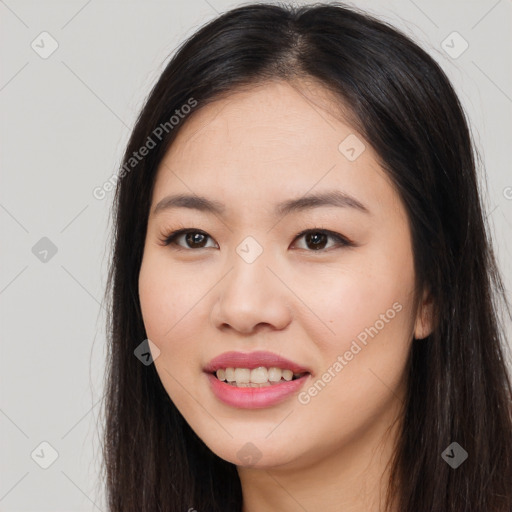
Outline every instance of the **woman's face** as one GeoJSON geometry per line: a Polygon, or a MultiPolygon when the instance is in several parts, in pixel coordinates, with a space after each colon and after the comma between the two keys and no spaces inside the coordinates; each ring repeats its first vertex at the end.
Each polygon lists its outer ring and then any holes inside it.
{"type": "Polygon", "coordinates": [[[299,90],[285,82],[273,82],[207,105],[188,118],[158,169],[139,279],[140,301],[147,335],[153,344],[156,370],[170,398],[199,437],[219,456],[238,465],[298,467],[340,452],[383,432],[396,416],[404,391],[404,371],[413,334],[420,338],[428,334],[423,314],[414,310],[414,274],[411,241],[406,213],[395,189],[378,164],[372,148],[350,127],[328,113],[334,111],[323,88],[312,86],[299,90]],[[185,228],[191,233],[178,235],[167,246],[163,242],[172,231],[185,228]],[[179,195],[189,197],[179,201],[168,198],[179,195]]]}

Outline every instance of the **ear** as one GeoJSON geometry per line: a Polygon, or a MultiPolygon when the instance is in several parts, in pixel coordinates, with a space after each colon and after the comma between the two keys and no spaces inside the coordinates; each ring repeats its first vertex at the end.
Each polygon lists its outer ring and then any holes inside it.
{"type": "Polygon", "coordinates": [[[433,300],[428,290],[426,288],[417,312],[414,329],[414,339],[424,339],[432,333],[433,329],[433,300]]]}

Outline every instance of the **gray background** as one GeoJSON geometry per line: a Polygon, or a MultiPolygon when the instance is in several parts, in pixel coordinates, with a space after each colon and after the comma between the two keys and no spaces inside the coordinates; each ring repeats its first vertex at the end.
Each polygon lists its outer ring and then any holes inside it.
{"type": "MultiPolygon", "coordinates": [[[[143,100],[176,46],[205,22],[238,3],[221,0],[154,1],[46,1],[0,0],[1,68],[0,76],[1,156],[0,222],[3,244],[0,269],[1,340],[0,369],[0,511],[79,511],[106,510],[99,473],[101,421],[99,417],[105,349],[103,294],[108,256],[110,192],[104,200],[96,200],[91,192],[115,173],[131,128],[143,100]],[[47,31],[58,44],[57,50],[45,59],[40,54],[51,49],[52,40],[41,32],[47,31]],[[47,237],[58,252],[43,253],[50,243],[42,237],[47,237]],[[53,461],[51,448],[41,442],[49,443],[59,456],[53,461]]],[[[499,259],[508,290],[512,283],[512,175],[510,168],[512,85],[511,33],[512,0],[446,1],[381,0],[352,2],[404,30],[434,57],[452,80],[471,121],[476,142],[484,160],[488,175],[485,195],[499,259]],[[463,40],[448,36],[456,30],[469,45],[466,51],[454,58],[463,48],[463,40]],[[444,40],[451,46],[452,57],[441,46],[444,40]]]]}

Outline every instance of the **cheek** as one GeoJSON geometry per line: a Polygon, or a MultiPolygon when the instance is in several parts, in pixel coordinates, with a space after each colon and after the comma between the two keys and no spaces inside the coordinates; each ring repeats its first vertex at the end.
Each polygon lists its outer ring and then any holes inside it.
{"type": "MultiPolygon", "coordinates": [[[[333,324],[333,328],[341,340],[348,342],[355,339],[359,340],[362,344],[376,336],[380,338],[394,338],[410,324],[408,320],[410,311],[408,293],[409,287],[403,288],[394,280],[389,280],[375,278],[354,280],[354,275],[339,292],[341,298],[338,302],[340,306],[337,310],[337,321],[333,324]]],[[[334,317],[336,311],[333,307],[330,313],[334,317]]]]}
{"type": "Polygon", "coordinates": [[[314,424],[318,417],[324,417],[323,437],[333,439],[347,439],[365,432],[382,415],[392,415],[393,408],[400,404],[397,398],[402,392],[403,379],[410,347],[410,318],[411,310],[406,293],[393,283],[370,279],[364,282],[359,279],[353,283],[345,281],[336,288],[337,302],[330,302],[327,318],[335,319],[333,323],[327,322],[336,335],[317,328],[317,338],[312,331],[309,335],[314,339],[321,357],[317,366],[318,372],[299,397],[305,421],[314,424]]]}
{"type": "Polygon", "coordinates": [[[186,275],[175,268],[171,268],[164,255],[155,254],[150,251],[144,254],[139,276],[139,296],[144,323],[149,339],[152,335],[158,345],[162,344],[162,350],[188,322],[192,312],[197,314],[200,298],[208,289],[207,283],[200,281],[196,274],[188,272],[186,275]]]}
{"type": "Polygon", "coordinates": [[[313,279],[302,280],[301,286],[296,288],[300,297],[307,298],[306,307],[302,309],[301,324],[310,331],[310,336],[322,350],[338,352],[347,350],[352,340],[357,338],[364,342],[369,335],[368,330],[375,331],[374,326],[380,332],[396,335],[410,327],[412,278],[407,271],[394,273],[380,266],[378,271],[373,272],[370,267],[363,265],[364,270],[353,268],[333,271],[313,279]]]}
{"type": "Polygon", "coordinates": [[[360,390],[369,384],[360,381],[367,378],[375,380],[368,369],[373,368],[378,375],[383,375],[392,384],[398,382],[408,355],[414,322],[412,307],[414,284],[413,258],[408,245],[404,242],[397,250],[398,242],[387,234],[387,238],[375,243],[376,250],[355,251],[344,259],[343,266],[330,267],[321,275],[303,282],[301,296],[308,297],[308,306],[323,320],[323,324],[305,311],[301,321],[309,330],[309,337],[314,341],[322,355],[322,365],[326,370],[336,363],[338,356],[344,356],[343,371],[334,372],[338,375],[344,374],[345,383],[360,390]]]}
{"type": "Polygon", "coordinates": [[[342,321],[339,326],[343,333],[351,338],[359,337],[364,342],[365,334],[369,337],[377,331],[382,344],[386,345],[386,340],[392,340],[402,337],[408,342],[409,331],[412,321],[412,308],[414,296],[414,270],[413,257],[406,232],[397,229],[396,233],[392,230],[383,231],[387,235],[375,241],[373,250],[369,249],[349,271],[343,284],[342,295],[342,321]]]}
{"type": "Polygon", "coordinates": [[[193,340],[197,338],[194,332],[194,324],[189,320],[193,317],[192,312],[197,313],[192,306],[197,302],[193,286],[186,286],[181,282],[177,272],[169,270],[160,256],[147,252],[144,256],[139,275],[139,297],[143,319],[147,337],[157,346],[160,352],[154,362],[157,373],[167,393],[181,413],[187,413],[187,406],[190,402],[186,389],[190,388],[191,376],[194,370],[193,364],[183,364],[184,361],[193,361],[193,340]]]}
{"type": "Polygon", "coordinates": [[[328,318],[334,321],[327,324],[335,331],[335,335],[321,337],[324,368],[336,377],[325,377],[334,383],[326,386],[317,405],[331,403],[350,410],[359,411],[361,418],[370,418],[384,405],[394,401],[394,396],[401,384],[410,348],[413,324],[412,293],[414,286],[414,275],[412,257],[405,252],[393,257],[384,251],[380,254],[375,254],[366,261],[361,260],[358,268],[352,268],[336,281],[332,280],[329,295],[329,301],[325,302],[328,318]]]}
{"type": "Polygon", "coordinates": [[[154,362],[166,389],[180,390],[172,376],[179,377],[180,383],[200,367],[192,365],[194,361],[198,366],[197,353],[202,337],[199,329],[210,321],[206,304],[205,295],[213,284],[205,280],[202,272],[182,272],[178,269],[170,266],[165,254],[149,251],[144,255],[139,276],[139,297],[143,320],[147,336],[160,350],[160,356],[154,362]],[[189,360],[187,365],[182,363],[189,360]]]}

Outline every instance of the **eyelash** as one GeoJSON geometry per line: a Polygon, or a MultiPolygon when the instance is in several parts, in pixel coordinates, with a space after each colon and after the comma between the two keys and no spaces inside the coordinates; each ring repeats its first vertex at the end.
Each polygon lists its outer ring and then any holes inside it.
{"type": "MultiPolygon", "coordinates": [[[[321,228],[304,229],[294,237],[294,242],[298,239],[310,233],[319,234],[324,234],[338,242],[338,246],[331,247],[327,249],[320,249],[316,250],[302,249],[308,252],[315,253],[324,253],[336,248],[345,247],[352,247],[356,245],[353,242],[347,238],[333,231],[321,228]]],[[[211,239],[212,239],[207,233],[199,229],[193,228],[182,228],[163,235],[163,238],[159,241],[165,246],[173,245],[175,250],[196,251],[202,249],[210,249],[211,247],[190,248],[178,245],[175,241],[181,235],[191,233],[201,234],[211,239]]]]}

